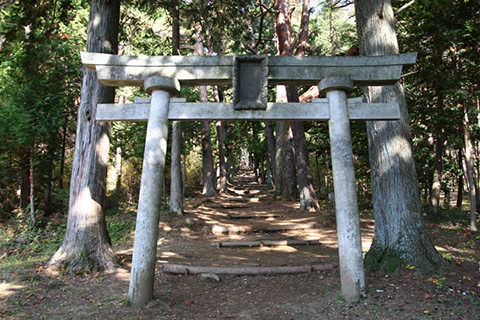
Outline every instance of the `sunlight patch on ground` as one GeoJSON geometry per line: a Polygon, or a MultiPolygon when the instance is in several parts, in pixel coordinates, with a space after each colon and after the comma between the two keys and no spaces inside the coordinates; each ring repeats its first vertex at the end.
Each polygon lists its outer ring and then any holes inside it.
{"type": "Polygon", "coordinates": [[[164,251],[166,252],[162,252],[160,256],[162,258],[185,258],[181,256],[176,253],[172,252],[164,251]]]}
{"type": "Polygon", "coordinates": [[[119,280],[128,282],[129,280],[130,282],[130,272],[127,270],[123,268],[117,268],[113,273],[113,277],[119,280]]]}
{"type": "Polygon", "coordinates": [[[0,282],[0,300],[6,299],[8,297],[14,294],[15,292],[16,291],[25,288],[25,286],[12,283],[4,282],[0,282]]]}
{"type": "Polygon", "coordinates": [[[274,247],[262,246],[258,248],[257,247],[256,251],[261,252],[286,252],[288,253],[297,252],[299,251],[295,248],[291,246],[280,246],[274,247]]]}

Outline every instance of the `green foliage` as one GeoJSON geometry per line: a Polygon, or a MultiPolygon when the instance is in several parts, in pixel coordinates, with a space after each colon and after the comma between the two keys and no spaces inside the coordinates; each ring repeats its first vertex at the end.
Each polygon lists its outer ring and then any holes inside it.
{"type": "Polygon", "coordinates": [[[122,241],[129,237],[135,229],[135,220],[127,220],[111,219],[107,219],[107,229],[111,240],[113,245],[118,245],[122,241]]]}
{"type": "Polygon", "coordinates": [[[357,41],[357,36],[354,18],[353,6],[348,6],[344,8],[337,8],[338,2],[333,3],[329,0],[321,1],[318,14],[312,15],[310,25],[310,55],[336,55],[345,54],[357,41]]]}
{"type": "MultiPolygon", "coordinates": [[[[477,1],[420,0],[415,2],[397,16],[397,28],[401,52],[418,51],[417,63],[406,78],[406,96],[408,100],[418,176],[423,189],[429,190],[432,184],[434,161],[434,146],[437,139],[443,138],[446,142],[446,151],[443,158],[443,188],[447,193],[463,174],[462,170],[455,155],[455,151],[463,148],[462,124],[462,106],[466,106],[472,119],[478,114],[476,99],[479,90],[480,60],[478,53],[478,42],[480,38],[480,30],[478,16],[480,5],[477,1]]],[[[478,131],[472,130],[472,140],[479,139],[478,131]]],[[[399,1],[395,3],[399,7],[407,1],[399,1]]]]}
{"type": "Polygon", "coordinates": [[[24,178],[32,162],[36,192],[41,192],[49,182],[62,146],[60,142],[65,140],[62,136],[74,131],[75,104],[78,98],[80,86],[80,62],[78,53],[83,45],[84,33],[80,26],[85,25],[87,11],[82,8],[80,1],[60,1],[54,2],[36,1],[34,5],[16,2],[2,8],[0,14],[4,22],[0,27],[0,34],[5,40],[0,55],[0,80],[2,84],[0,91],[0,141],[0,177],[0,189],[4,190],[4,194],[0,194],[0,202],[12,210],[15,189],[10,186],[24,178]]]}
{"type": "Polygon", "coordinates": [[[49,254],[53,253],[58,247],[62,241],[65,233],[65,224],[55,224],[51,222],[48,223],[44,226],[31,226],[29,219],[20,213],[15,217],[10,219],[9,224],[4,226],[0,225],[0,252],[10,252],[22,256],[24,255],[49,254]]]}

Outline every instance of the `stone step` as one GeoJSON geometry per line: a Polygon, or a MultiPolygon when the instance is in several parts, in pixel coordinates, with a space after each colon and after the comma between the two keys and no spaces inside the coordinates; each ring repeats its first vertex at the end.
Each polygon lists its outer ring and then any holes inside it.
{"type": "Polygon", "coordinates": [[[269,225],[271,226],[264,227],[245,225],[213,225],[211,229],[212,234],[217,235],[230,234],[228,235],[239,234],[254,232],[263,232],[267,233],[272,232],[278,232],[296,230],[317,230],[313,228],[317,225],[314,223],[300,223],[298,224],[269,225]]]}

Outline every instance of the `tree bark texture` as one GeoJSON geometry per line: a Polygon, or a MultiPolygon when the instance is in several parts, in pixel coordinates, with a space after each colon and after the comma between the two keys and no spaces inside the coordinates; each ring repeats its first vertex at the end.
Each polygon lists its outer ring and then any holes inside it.
{"type": "MultiPolygon", "coordinates": [[[[308,210],[312,208],[318,208],[314,189],[311,180],[309,164],[309,159],[305,135],[304,123],[300,121],[291,121],[290,123],[293,136],[293,142],[297,177],[300,199],[300,210],[308,210]]],[[[276,24],[276,30],[279,43],[279,47],[280,55],[293,55],[292,36],[292,31],[289,8],[289,0],[275,0],[276,24]]],[[[310,8],[308,0],[303,0],[302,9],[301,28],[299,38],[299,45],[296,51],[296,55],[300,56],[304,55],[308,37],[308,28],[310,8]]],[[[286,86],[287,102],[299,102],[298,92],[295,86],[286,86]]]]}
{"type": "MultiPolygon", "coordinates": [[[[183,190],[182,181],[181,158],[182,143],[181,138],[181,121],[173,121],[172,126],[171,162],[170,189],[170,194],[169,211],[179,215],[183,215],[183,190]]],[[[180,28],[179,13],[179,0],[172,0],[171,16],[172,18],[172,55],[179,55],[180,28]]]]}
{"type": "Polygon", "coordinates": [[[266,121],[265,124],[265,132],[267,143],[267,171],[270,172],[270,176],[272,179],[271,184],[275,185],[276,172],[275,141],[274,131],[273,124],[271,121],[266,121]]]}
{"type": "MultiPolygon", "coordinates": [[[[213,156],[210,128],[210,123],[207,119],[201,122],[202,128],[201,130],[202,150],[203,176],[203,194],[207,196],[212,196],[216,194],[215,185],[215,176],[213,156]]],[[[202,32],[202,26],[200,22],[195,22],[195,55],[204,55],[204,50],[202,32]]],[[[199,86],[199,96],[201,102],[207,102],[208,100],[207,90],[206,86],[199,86]]]]}
{"type": "Polygon", "coordinates": [[[181,161],[181,121],[173,121],[172,126],[172,133],[171,156],[171,173],[170,194],[169,211],[175,213],[178,215],[183,215],[183,191],[182,184],[181,161]]]}
{"type": "MultiPolygon", "coordinates": [[[[113,87],[105,87],[96,79],[96,74],[84,68],[81,98],[78,114],[75,149],[72,170],[67,228],[64,240],[60,248],[50,260],[49,265],[64,265],[70,270],[110,269],[115,266],[116,261],[107,231],[103,207],[106,188],[106,173],[108,162],[110,123],[95,122],[97,103],[113,103],[115,91],[113,87]]],[[[87,30],[87,51],[116,54],[118,49],[118,44],[117,40],[120,8],[120,0],[91,0],[90,18],[87,30]]]]}
{"type": "MultiPolygon", "coordinates": [[[[217,138],[217,142],[219,162],[219,177],[218,189],[220,193],[226,192],[227,188],[227,171],[225,157],[225,126],[223,121],[216,121],[217,138]]],[[[206,32],[207,40],[207,49],[210,56],[214,56],[214,52],[212,40],[212,36],[210,31],[210,27],[206,19],[204,22],[206,32]]],[[[213,86],[214,98],[215,102],[221,102],[221,94],[217,86],[213,86]]],[[[213,154],[212,156],[212,167],[213,165],[213,154]]],[[[216,181],[216,177],[214,175],[214,182],[216,181]]]]}
{"type": "Polygon", "coordinates": [[[172,6],[171,10],[172,10],[171,14],[172,18],[172,55],[179,55],[180,39],[180,20],[179,1],[181,0],[172,0],[172,6]]]}
{"type": "Polygon", "coordinates": [[[28,147],[24,147],[21,153],[22,155],[22,160],[20,166],[20,207],[23,211],[26,209],[29,203],[30,185],[30,159],[32,155],[31,152],[32,148],[28,147]]]}
{"type": "MultiPolygon", "coordinates": [[[[403,87],[398,81],[395,85],[382,87],[364,87],[364,94],[367,101],[371,103],[382,102],[386,103],[391,102],[398,103],[400,107],[401,119],[397,121],[373,121],[367,122],[367,128],[373,199],[375,223],[375,232],[372,245],[366,257],[366,263],[376,267],[387,267],[393,264],[393,268],[409,263],[421,269],[429,269],[440,264],[442,260],[426,233],[422,218],[417,179],[411,143],[407,109],[403,87]]],[[[394,17],[390,0],[356,0],[355,5],[358,36],[362,55],[372,56],[398,54],[399,50],[394,27],[394,17]]]]}
{"type": "MultiPolygon", "coordinates": [[[[295,197],[295,190],[296,186],[295,177],[294,152],[293,147],[293,136],[289,121],[277,121],[276,124],[276,156],[275,154],[276,164],[275,191],[283,197],[289,199],[295,197]]],[[[277,102],[286,102],[287,100],[285,86],[281,85],[277,86],[276,99],[277,102]]]]}
{"type": "Polygon", "coordinates": [[[227,167],[225,157],[225,125],[223,121],[216,121],[216,125],[218,145],[219,166],[220,170],[219,181],[219,186],[218,190],[222,193],[227,190],[227,167]]]}
{"type": "MultiPolygon", "coordinates": [[[[290,198],[294,196],[295,182],[294,153],[293,148],[292,135],[289,121],[276,121],[276,164],[275,191],[285,197],[290,198]]],[[[289,35],[291,35],[291,26],[289,12],[289,2],[284,0],[276,0],[274,4],[276,16],[276,32],[278,39],[279,55],[292,55],[291,46],[288,41],[290,41],[289,35]],[[287,40],[287,45],[284,44],[287,40]]],[[[276,102],[287,102],[286,86],[278,85],[276,92],[276,102]]]]}
{"type": "Polygon", "coordinates": [[[464,151],[465,174],[466,180],[468,184],[469,189],[470,203],[470,231],[478,231],[476,220],[477,220],[477,195],[475,185],[476,179],[474,169],[474,150],[471,138],[469,126],[469,120],[468,115],[467,108],[464,104],[463,107],[464,115],[463,119],[464,141],[464,151]]]}
{"type": "MultiPolygon", "coordinates": [[[[463,198],[464,184],[464,175],[459,175],[458,178],[457,194],[456,205],[457,209],[462,207],[463,198]]],[[[458,150],[457,153],[458,168],[462,168],[463,164],[463,157],[462,150],[458,150]]]]}

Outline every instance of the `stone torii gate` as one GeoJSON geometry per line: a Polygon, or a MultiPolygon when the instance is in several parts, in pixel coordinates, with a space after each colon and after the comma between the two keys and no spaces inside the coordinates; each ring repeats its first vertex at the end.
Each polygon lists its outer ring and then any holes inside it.
{"type": "Polygon", "coordinates": [[[349,120],[396,120],[400,118],[399,104],[363,103],[361,98],[346,99],[353,86],[391,85],[400,79],[403,66],[415,64],[416,53],[388,56],[366,57],[216,56],[155,56],[133,57],[94,53],[82,53],[82,63],[92,71],[96,71],[98,79],[106,86],[142,86],[152,95],[150,102],[127,104],[98,104],[96,120],[101,121],[119,120],[148,121],[135,234],[129,296],[130,302],[135,305],[143,305],[152,299],[155,267],[161,192],[168,133],[168,120],[302,120],[329,121],[329,127],[334,185],[340,272],[342,296],[348,301],[358,301],[365,287],[359,219],[349,120]],[[319,85],[320,91],[326,92],[327,99],[314,99],[312,103],[271,103],[267,101],[267,84],[319,85]],[[179,94],[180,85],[210,85],[214,84],[233,85],[233,103],[189,103],[184,99],[170,97],[179,94]]]}

